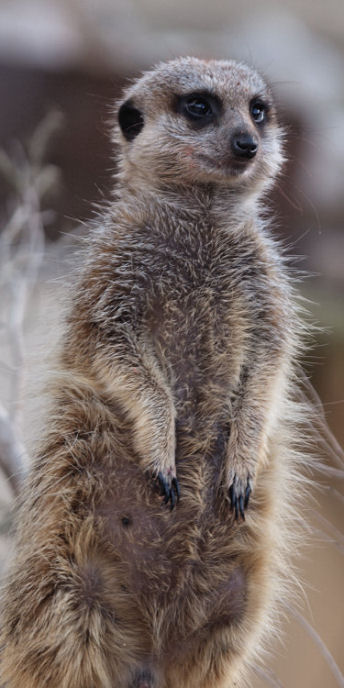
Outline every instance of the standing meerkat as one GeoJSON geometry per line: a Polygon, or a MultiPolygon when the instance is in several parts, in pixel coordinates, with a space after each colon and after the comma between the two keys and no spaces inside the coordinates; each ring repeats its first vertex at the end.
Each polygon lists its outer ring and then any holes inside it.
{"type": "Polygon", "coordinates": [[[256,71],[233,61],[206,61],[182,58],[158,66],[128,89],[118,109],[119,172],[116,195],[90,236],[87,256],[73,294],[59,353],[58,369],[50,385],[51,409],[22,499],[15,556],[3,596],[1,679],[7,688],[223,688],[245,685],[246,670],[257,654],[279,595],[283,596],[291,532],[290,502],[297,493],[294,464],[298,456],[293,440],[297,410],[293,389],[300,327],[287,271],[261,211],[261,199],[282,166],[281,135],[271,91],[256,71]]]}

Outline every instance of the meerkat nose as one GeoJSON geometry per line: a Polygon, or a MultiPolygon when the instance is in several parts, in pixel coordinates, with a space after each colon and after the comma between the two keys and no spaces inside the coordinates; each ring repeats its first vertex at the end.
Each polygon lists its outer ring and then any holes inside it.
{"type": "Polygon", "coordinates": [[[255,156],[258,149],[258,142],[248,133],[244,132],[240,132],[234,134],[231,140],[231,145],[232,151],[236,157],[251,159],[255,156]]]}

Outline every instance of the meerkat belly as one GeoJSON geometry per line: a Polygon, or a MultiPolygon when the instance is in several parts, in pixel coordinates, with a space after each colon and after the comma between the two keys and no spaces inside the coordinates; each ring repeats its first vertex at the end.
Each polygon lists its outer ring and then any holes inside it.
{"type": "Polygon", "coordinates": [[[232,517],[229,511],[219,513],[204,495],[210,480],[205,457],[199,456],[180,462],[178,468],[181,485],[181,498],[177,508],[172,511],[162,507],[158,490],[155,494],[148,484],[143,484],[139,468],[134,463],[118,460],[116,466],[116,479],[112,481],[107,497],[97,508],[102,541],[106,540],[120,565],[115,585],[121,584],[123,609],[125,615],[126,595],[131,602],[133,596],[137,602],[137,614],[145,622],[148,597],[160,637],[154,638],[155,630],[151,629],[153,651],[155,644],[177,654],[182,652],[184,640],[193,643],[193,633],[199,640],[199,633],[207,633],[211,627],[229,627],[243,618],[246,606],[247,575],[240,559],[234,552],[236,533],[232,526],[232,517]],[[177,626],[169,622],[175,618],[179,619],[177,626]],[[217,553],[220,549],[222,555],[220,560],[217,553]]]}

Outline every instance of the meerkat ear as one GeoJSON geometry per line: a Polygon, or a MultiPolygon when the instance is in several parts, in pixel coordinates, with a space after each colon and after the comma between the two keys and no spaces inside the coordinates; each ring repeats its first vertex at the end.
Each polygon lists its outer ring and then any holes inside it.
{"type": "Polygon", "coordinates": [[[126,102],[122,104],[119,110],[118,115],[118,119],[121,130],[126,140],[131,141],[139,134],[142,129],[144,125],[144,120],[142,112],[136,108],[131,100],[127,100],[126,102]]]}

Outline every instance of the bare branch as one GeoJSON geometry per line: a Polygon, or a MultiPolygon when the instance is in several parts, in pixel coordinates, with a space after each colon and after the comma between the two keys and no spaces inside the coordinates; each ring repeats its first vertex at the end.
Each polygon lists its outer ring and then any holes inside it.
{"type": "Polygon", "coordinates": [[[331,534],[333,542],[340,551],[344,554],[344,537],[340,531],[327,519],[316,511],[317,510],[312,509],[311,512],[313,516],[321,525],[329,530],[331,534]]]}
{"type": "Polygon", "coordinates": [[[262,667],[255,665],[253,669],[256,674],[263,679],[266,683],[274,688],[283,688],[283,684],[281,682],[278,678],[272,671],[265,668],[263,669],[262,667]]]}
{"type": "Polygon", "coordinates": [[[25,377],[24,321],[30,294],[37,280],[39,269],[45,253],[45,237],[44,224],[49,215],[41,209],[41,203],[44,196],[56,186],[58,179],[58,170],[52,165],[44,165],[43,160],[52,135],[61,126],[62,116],[57,112],[50,112],[39,124],[27,147],[28,154],[20,143],[16,147],[16,153],[13,159],[0,150],[0,172],[14,191],[12,202],[12,213],[0,236],[1,298],[0,302],[4,312],[2,319],[2,332],[6,329],[8,343],[11,354],[10,364],[6,363],[10,383],[11,397],[8,412],[0,402],[0,466],[9,480],[14,492],[18,492],[24,461],[27,461],[27,455],[20,437],[20,414],[23,402],[23,392],[25,377]]]}
{"type": "Polygon", "coordinates": [[[310,623],[306,620],[304,616],[298,612],[295,608],[288,606],[288,610],[294,617],[298,622],[298,623],[304,627],[308,634],[313,640],[320,650],[328,665],[331,671],[335,677],[339,686],[342,688],[344,688],[344,678],[338,666],[333,657],[326,646],[324,642],[317,632],[310,623]]]}
{"type": "Polygon", "coordinates": [[[0,466],[9,482],[14,494],[18,495],[23,473],[23,466],[28,464],[28,459],[26,451],[23,444],[18,439],[8,414],[6,410],[0,402],[0,466]]]}

